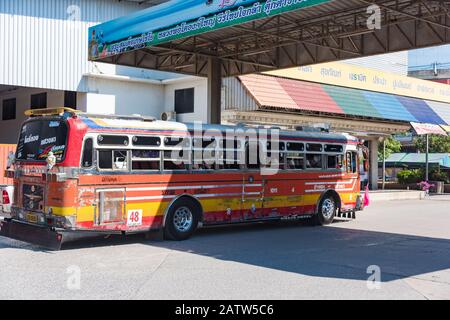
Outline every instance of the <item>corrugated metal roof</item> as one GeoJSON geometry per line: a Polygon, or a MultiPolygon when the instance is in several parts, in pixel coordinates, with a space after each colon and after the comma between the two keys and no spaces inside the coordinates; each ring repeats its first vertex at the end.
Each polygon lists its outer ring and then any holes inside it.
{"type": "Polygon", "coordinates": [[[416,99],[407,97],[403,97],[399,96],[397,98],[405,107],[419,122],[435,124],[444,124],[446,123],[435,111],[430,108],[424,100],[416,99]]]}
{"type": "Polygon", "coordinates": [[[378,111],[383,117],[387,119],[398,120],[402,120],[410,122],[412,121],[416,121],[416,119],[400,102],[395,96],[389,94],[373,92],[367,91],[362,92],[370,102],[378,111]]]}
{"type": "Polygon", "coordinates": [[[399,121],[438,124],[450,124],[450,104],[433,102],[425,100],[363,90],[297,80],[265,75],[246,75],[238,77],[242,84],[260,107],[267,107],[285,109],[293,109],[314,112],[341,114],[399,121]]]}
{"type": "Polygon", "coordinates": [[[436,112],[439,116],[441,118],[447,123],[450,124],[450,108],[449,104],[444,103],[440,102],[432,101],[427,101],[428,106],[436,112]]]}
{"type": "Polygon", "coordinates": [[[329,112],[343,114],[344,112],[340,106],[330,97],[320,84],[297,81],[291,81],[287,79],[280,78],[276,80],[293,100],[300,109],[322,112],[329,112]]]}
{"type": "MultiPolygon", "coordinates": [[[[393,164],[425,164],[426,160],[426,154],[422,153],[392,153],[390,157],[386,159],[386,163],[393,164]]],[[[450,157],[448,153],[429,153],[429,163],[442,165],[440,166],[450,167],[450,157]]]]}
{"type": "Polygon", "coordinates": [[[103,21],[122,16],[146,7],[137,3],[106,0],[75,1],[71,0],[0,0],[0,83],[7,85],[78,91],[84,73],[89,73],[89,66],[87,57],[88,27],[103,21]]]}
{"type": "Polygon", "coordinates": [[[261,106],[265,106],[285,108],[300,108],[297,104],[287,92],[283,88],[276,77],[269,77],[261,75],[248,75],[240,78],[245,84],[245,86],[249,92],[257,102],[261,106]]]}
{"type": "Polygon", "coordinates": [[[347,88],[328,85],[322,85],[325,90],[344,111],[348,115],[353,115],[378,118],[384,118],[363,95],[363,91],[347,88]]]}

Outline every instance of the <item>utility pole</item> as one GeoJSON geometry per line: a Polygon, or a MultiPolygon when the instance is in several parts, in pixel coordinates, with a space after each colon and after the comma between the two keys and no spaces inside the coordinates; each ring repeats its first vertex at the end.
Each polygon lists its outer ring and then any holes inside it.
{"type": "Polygon", "coordinates": [[[426,166],[425,181],[428,182],[429,180],[429,136],[430,135],[426,134],[426,166]]]}
{"type": "Polygon", "coordinates": [[[382,178],[382,187],[383,191],[385,189],[386,173],[386,137],[383,141],[383,166],[382,171],[383,169],[382,178]]]}

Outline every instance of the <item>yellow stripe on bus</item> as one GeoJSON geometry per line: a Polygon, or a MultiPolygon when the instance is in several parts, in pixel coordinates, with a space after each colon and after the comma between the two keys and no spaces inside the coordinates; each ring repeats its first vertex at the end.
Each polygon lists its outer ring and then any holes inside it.
{"type": "MultiPolygon", "coordinates": [[[[208,212],[227,211],[227,209],[236,210],[244,209],[249,210],[252,206],[261,207],[262,202],[260,197],[246,198],[243,203],[241,197],[232,198],[199,199],[204,212],[208,212]]],[[[321,194],[309,194],[300,196],[277,196],[267,197],[264,201],[264,208],[277,208],[295,206],[309,206],[316,205],[321,194]]],[[[96,206],[86,206],[78,208],[72,207],[51,207],[53,214],[60,216],[66,216],[77,215],[77,221],[82,222],[93,221],[95,213],[96,206]]],[[[126,203],[126,210],[134,210],[139,209],[143,210],[143,217],[156,216],[164,215],[170,201],[165,201],[161,202],[152,202],[130,203],[126,203]]],[[[359,193],[339,193],[343,203],[354,202],[359,193]]]]}

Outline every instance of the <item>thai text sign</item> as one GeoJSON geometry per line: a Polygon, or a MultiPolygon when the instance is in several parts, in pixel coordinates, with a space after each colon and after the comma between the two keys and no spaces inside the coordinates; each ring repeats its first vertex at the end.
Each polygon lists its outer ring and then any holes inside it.
{"type": "Polygon", "coordinates": [[[327,2],[331,0],[267,0],[263,1],[249,0],[215,0],[210,3],[204,0],[174,0],[149,8],[140,12],[89,28],[89,59],[94,60],[164,43],[179,39],[212,31],[222,28],[244,23],[327,2]]]}

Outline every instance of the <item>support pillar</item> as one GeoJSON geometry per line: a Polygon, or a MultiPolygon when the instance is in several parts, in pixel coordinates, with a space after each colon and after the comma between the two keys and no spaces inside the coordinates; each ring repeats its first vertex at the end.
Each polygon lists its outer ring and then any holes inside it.
{"type": "Polygon", "coordinates": [[[207,103],[208,123],[213,124],[221,124],[221,92],[222,82],[221,65],[221,61],[217,58],[209,58],[208,66],[207,103]]]}
{"type": "Polygon", "coordinates": [[[369,145],[370,151],[369,149],[370,157],[370,168],[369,177],[370,189],[373,190],[378,190],[378,149],[379,143],[378,139],[372,139],[374,140],[370,140],[369,145]]]}

